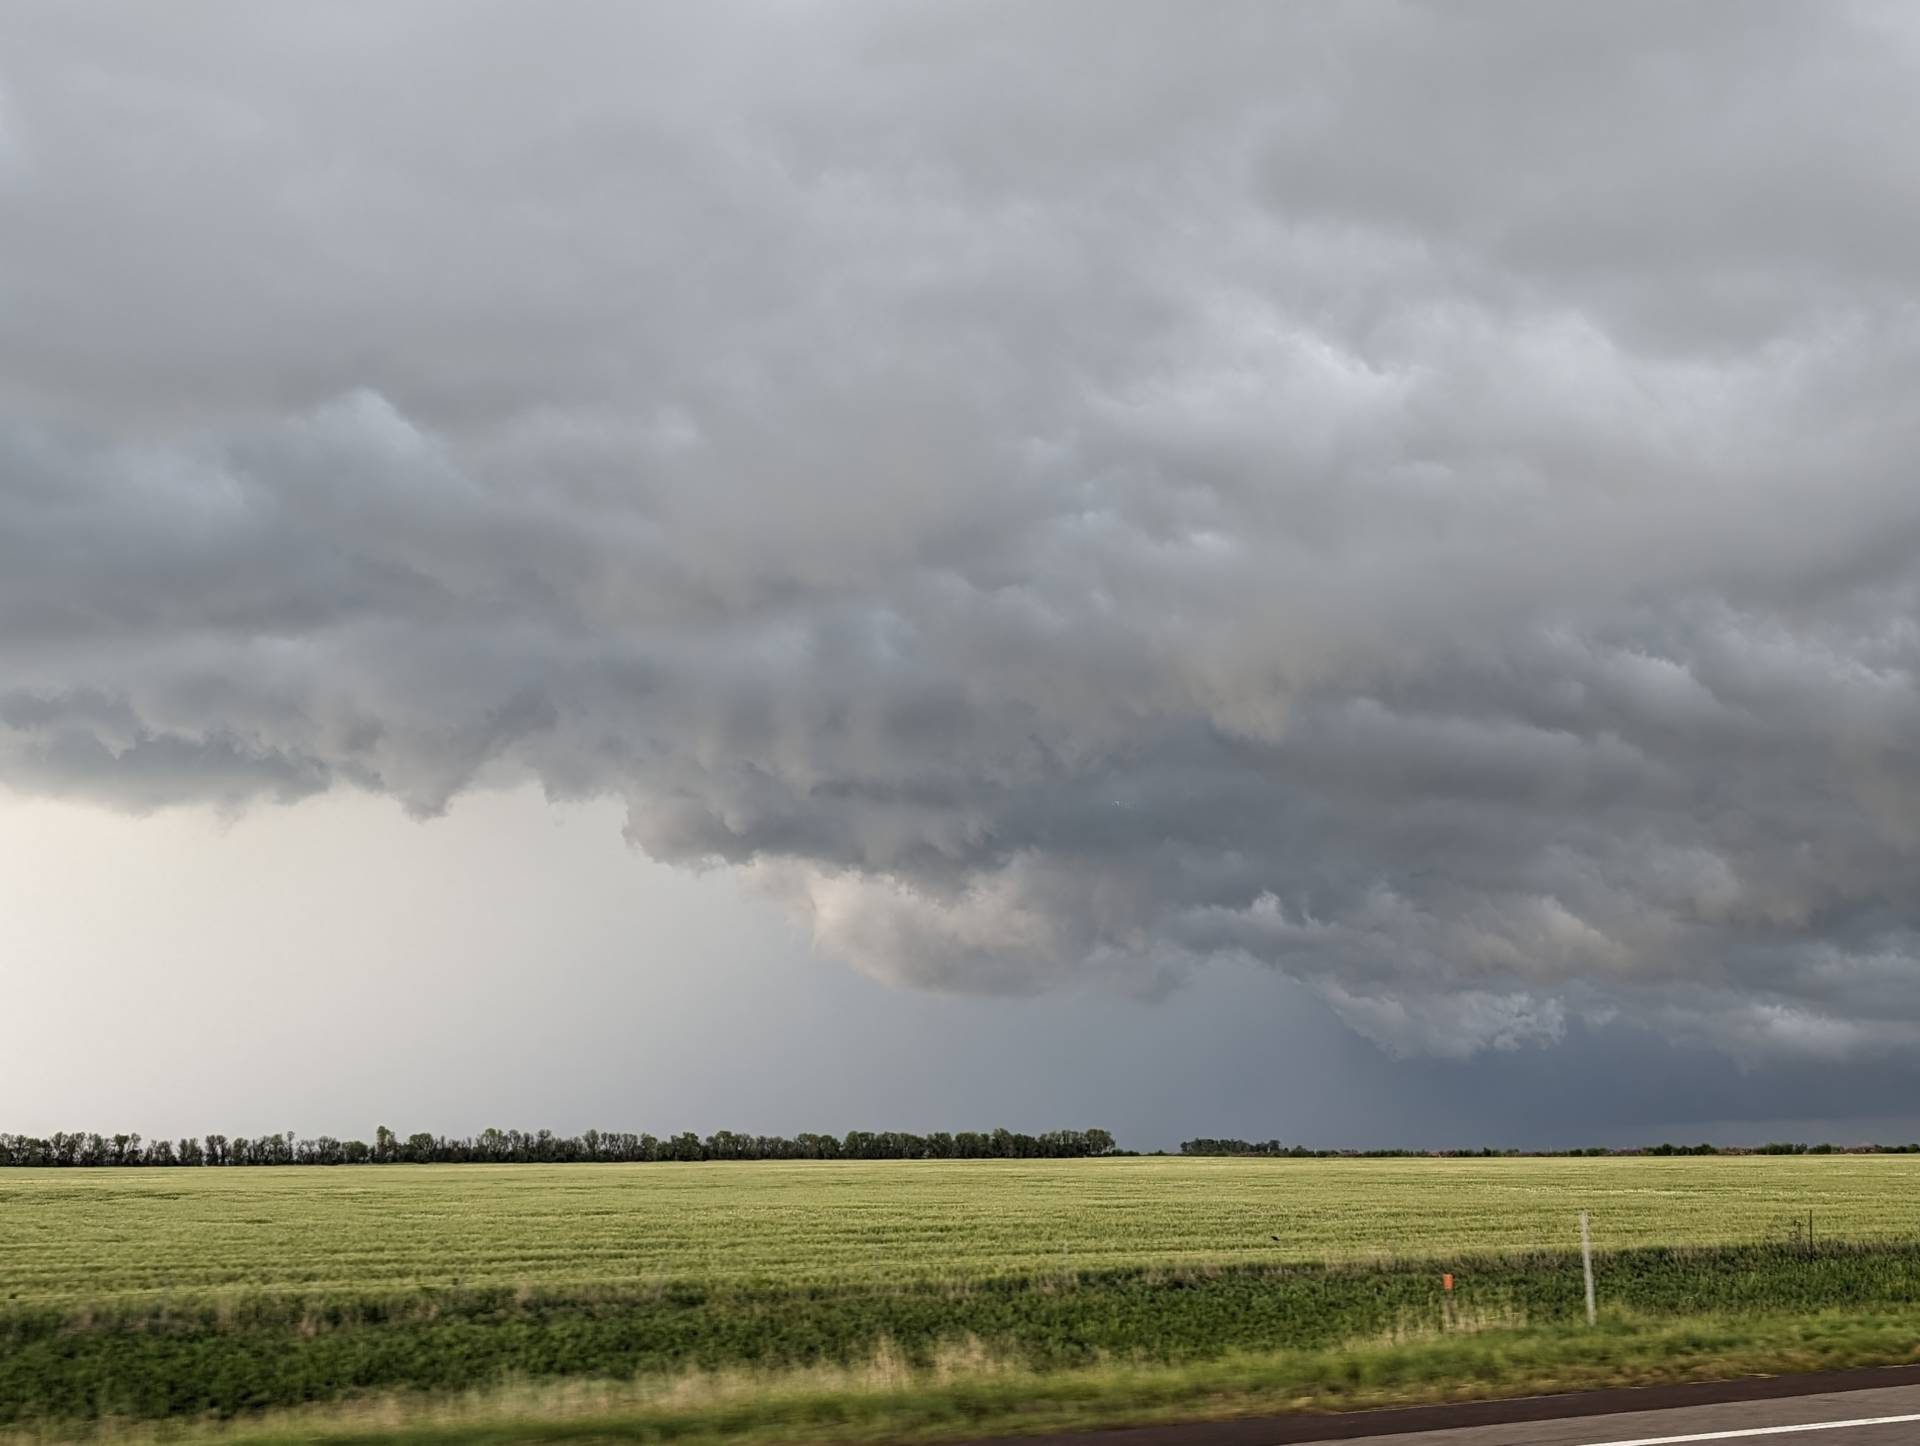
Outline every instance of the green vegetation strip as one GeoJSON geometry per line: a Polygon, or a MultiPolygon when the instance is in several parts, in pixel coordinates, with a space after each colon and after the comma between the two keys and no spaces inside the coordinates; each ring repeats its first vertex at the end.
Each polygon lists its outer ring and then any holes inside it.
{"type": "MultiPolygon", "coordinates": [[[[1314,1350],[1436,1333],[1444,1323],[1436,1268],[1404,1264],[1238,1266],[1204,1271],[1133,1268],[1082,1275],[1005,1278],[957,1286],[739,1288],[684,1282],[649,1289],[524,1292],[492,1287],[393,1294],[283,1293],[228,1300],[144,1301],[97,1307],[16,1306],[0,1315],[0,1421],[230,1415],[398,1389],[457,1392],[518,1380],[574,1376],[620,1379],[679,1372],[853,1367],[887,1353],[920,1371],[971,1347],[1018,1371],[1048,1373],[1122,1362],[1179,1366],[1249,1352],[1314,1350]]],[[[1920,1302],[1920,1245],[1628,1250],[1602,1257],[1598,1269],[1607,1310],[1641,1319],[1898,1307],[1920,1302]]],[[[1454,1327],[1540,1326],[1576,1321],[1584,1308],[1577,1256],[1542,1254],[1455,1262],[1454,1327]]]]}
{"type": "Polygon", "coordinates": [[[1230,1354],[1215,1360],[1171,1365],[1108,1364],[1072,1371],[997,1370],[939,1378],[930,1372],[861,1380],[803,1375],[717,1378],[631,1386],[612,1384],[568,1391],[520,1387],[456,1397],[408,1393],[234,1422],[65,1423],[0,1434],[8,1444],[90,1440],[247,1446],[310,1441],[318,1446],[440,1446],[444,1443],[639,1442],[710,1446],[766,1446],[770,1443],[938,1442],[1115,1425],[1301,1411],[1334,1411],[1894,1364],[1912,1361],[1920,1313],[1865,1311],[1805,1316],[1739,1316],[1657,1321],[1615,1318],[1596,1330],[1564,1326],[1495,1330],[1324,1351],[1230,1354]]]}

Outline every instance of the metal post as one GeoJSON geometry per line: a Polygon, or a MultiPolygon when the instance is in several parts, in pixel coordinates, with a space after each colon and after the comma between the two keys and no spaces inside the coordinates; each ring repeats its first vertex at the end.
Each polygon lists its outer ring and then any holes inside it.
{"type": "Polygon", "coordinates": [[[1590,1327],[1596,1324],[1596,1307],[1588,1212],[1583,1211],[1580,1215],[1580,1224],[1586,1311],[1587,1321],[1590,1327]]]}

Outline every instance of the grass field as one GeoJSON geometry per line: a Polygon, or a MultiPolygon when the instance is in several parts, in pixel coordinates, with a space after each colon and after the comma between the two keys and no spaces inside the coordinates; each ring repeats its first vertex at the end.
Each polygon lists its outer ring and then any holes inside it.
{"type": "Polygon", "coordinates": [[[629,1423],[607,1439],[848,1439],[976,1434],[996,1422],[1090,1423],[1178,1409],[1246,1410],[1290,1392],[1302,1404],[1422,1398],[1570,1382],[1904,1358],[1920,1332],[1920,1157],[1845,1156],[1446,1161],[1124,1160],[0,1172],[0,1426],[56,1436],[113,1422],[228,1421],[222,1430],[427,1434],[460,1409],[493,1420],[507,1440],[535,1439],[590,1397],[629,1423]],[[1605,1330],[1585,1332],[1575,1244],[1579,1209],[1593,1212],[1605,1330]],[[1457,1273],[1452,1331],[1441,1333],[1440,1269],[1457,1273]],[[1821,1244],[1809,1250],[1802,1234],[1809,1209],[1821,1244]]]}
{"type": "Polygon", "coordinates": [[[600,1286],[685,1281],[779,1286],[945,1280],[1148,1266],[1447,1257],[1569,1248],[1580,1209],[1592,1211],[1597,1248],[1780,1242],[1810,1208],[1821,1239],[1920,1241],[1920,1156],[1750,1157],[1704,1158],[1255,1161],[1213,1159],[415,1167],[0,1171],[0,1298],[24,1303],[95,1302],[141,1294],[322,1287],[360,1291],[417,1285],[600,1286]]]}

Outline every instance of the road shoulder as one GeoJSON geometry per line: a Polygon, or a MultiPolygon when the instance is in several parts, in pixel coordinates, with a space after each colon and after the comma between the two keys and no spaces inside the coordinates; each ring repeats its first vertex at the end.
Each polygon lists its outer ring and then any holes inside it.
{"type": "Polygon", "coordinates": [[[1340,1413],[1298,1414],[1112,1428],[983,1440],[971,1446],[1291,1446],[1591,1418],[1920,1386],[1920,1364],[1828,1372],[1756,1377],[1340,1413]]]}

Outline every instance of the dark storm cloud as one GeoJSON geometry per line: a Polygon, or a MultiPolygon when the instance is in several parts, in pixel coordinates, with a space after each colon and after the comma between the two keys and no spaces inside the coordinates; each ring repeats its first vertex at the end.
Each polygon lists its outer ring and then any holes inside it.
{"type": "Polygon", "coordinates": [[[132,806],[293,797],[346,779],[432,813],[469,785],[535,776],[556,796],[620,795],[634,842],[663,859],[738,865],[799,909],[825,947],[886,978],[948,991],[1031,992],[1088,975],[1151,994],[1220,955],[1275,965],[1394,1052],[1464,1056],[1610,1023],[1751,1058],[1872,1056],[1920,1043],[1920,477],[1920,204],[1906,156],[1920,113],[1920,30],[1899,6],[1221,6],[1208,13],[1102,5],[531,11],[470,6],[280,13],[15,10],[0,64],[0,775],[13,785],[132,806]]]}

